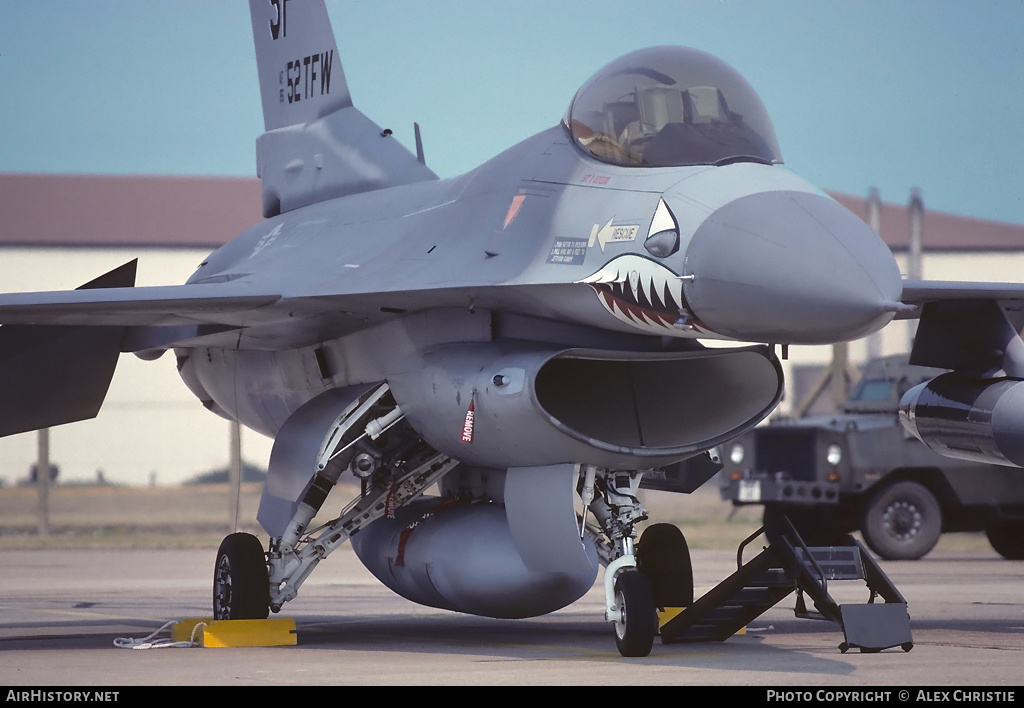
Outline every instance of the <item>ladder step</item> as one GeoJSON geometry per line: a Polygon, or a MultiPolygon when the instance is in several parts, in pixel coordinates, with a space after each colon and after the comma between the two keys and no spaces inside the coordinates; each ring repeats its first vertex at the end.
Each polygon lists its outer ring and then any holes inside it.
{"type": "Polygon", "coordinates": [[[743,605],[763,605],[768,607],[773,606],[790,594],[796,589],[794,583],[790,582],[785,585],[780,585],[764,587],[747,587],[736,592],[728,599],[728,604],[743,605]]]}
{"type": "MultiPolygon", "coordinates": [[[[811,547],[807,549],[814,561],[824,574],[827,580],[853,580],[865,578],[863,562],[858,548],[849,546],[830,546],[828,547],[811,547]]],[[[817,576],[817,571],[812,563],[808,559],[804,549],[799,547],[794,549],[799,560],[811,574],[817,576]]]]}
{"type": "Polygon", "coordinates": [[[725,606],[716,608],[706,614],[701,623],[714,624],[727,624],[741,620],[746,613],[753,611],[758,615],[768,607],[755,606],[725,606]]]}
{"type": "MultiPolygon", "coordinates": [[[[747,587],[738,591],[731,596],[728,601],[731,604],[774,604],[777,600],[780,586],[767,586],[765,587],[747,587]]],[[[789,594],[788,587],[784,593],[789,594]]]]}
{"type": "Polygon", "coordinates": [[[793,581],[787,577],[786,572],[781,568],[771,568],[753,579],[748,583],[747,587],[768,587],[788,585],[792,585],[793,581]]]}

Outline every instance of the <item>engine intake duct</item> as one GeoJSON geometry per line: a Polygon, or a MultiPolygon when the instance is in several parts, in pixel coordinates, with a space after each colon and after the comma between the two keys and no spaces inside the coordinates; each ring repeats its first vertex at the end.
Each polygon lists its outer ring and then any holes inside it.
{"type": "Polygon", "coordinates": [[[903,395],[900,405],[900,419],[908,430],[932,450],[948,457],[1007,466],[1024,466],[1024,381],[1009,378],[991,379],[975,379],[949,372],[913,388],[903,395]]]}
{"type": "Polygon", "coordinates": [[[769,348],[762,346],[665,353],[612,352],[590,349],[551,350],[519,342],[499,341],[485,344],[452,345],[423,353],[423,368],[407,376],[388,377],[396,400],[415,429],[435,448],[467,463],[493,467],[530,467],[577,461],[613,468],[635,468],[638,462],[652,467],[681,461],[734,437],[760,422],[776,405],[781,395],[783,379],[780,366],[769,348]],[[464,435],[468,421],[472,423],[471,433],[464,435]]]}
{"type": "Polygon", "coordinates": [[[635,360],[593,358],[585,353],[566,352],[548,361],[539,371],[535,384],[537,398],[542,408],[566,428],[589,438],[630,449],[683,448],[714,439],[723,429],[736,430],[761,413],[776,393],[770,362],[752,350],[694,358],[635,360]]]}

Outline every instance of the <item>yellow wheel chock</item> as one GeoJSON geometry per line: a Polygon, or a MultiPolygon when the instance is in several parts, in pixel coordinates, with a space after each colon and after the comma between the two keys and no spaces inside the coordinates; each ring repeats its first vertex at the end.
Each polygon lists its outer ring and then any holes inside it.
{"type": "Polygon", "coordinates": [[[194,641],[205,647],[292,646],[297,644],[296,626],[293,618],[274,618],[254,620],[215,620],[211,618],[187,618],[172,626],[172,641],[194,641]]]}

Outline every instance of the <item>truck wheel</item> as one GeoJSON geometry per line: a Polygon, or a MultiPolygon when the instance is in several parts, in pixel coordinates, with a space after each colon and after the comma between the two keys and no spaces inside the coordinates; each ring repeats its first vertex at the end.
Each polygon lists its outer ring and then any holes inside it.
{"type": "Polygon", "coordinates": [[[863,514],[861,528],[865,540],[870,549],[883,558],[890,560],[916,560],[927,554],[937,544],[942,528],[941,509],[933,494],[917,482],[902,481],[880,488],[869,500],[863,514]]]}
{"type": "Polygon", "coordinates": [[[986,534],[994,550],[1006,559],[1013,560],[1024,560],[1024,520],[1010,520],[995,523],[987,529],[986,534]]]}

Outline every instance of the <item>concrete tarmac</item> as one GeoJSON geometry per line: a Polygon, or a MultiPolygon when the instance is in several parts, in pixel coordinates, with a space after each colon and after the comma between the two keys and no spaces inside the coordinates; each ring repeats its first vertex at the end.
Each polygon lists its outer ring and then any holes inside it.
{"type": "MultiPolygon", "coordinates": [[[[1009,562],[991,553],[935,553],[922,561],[882,563],[884,569],[907,600],[915,646],[908,654],[898,648],[878,653],[839,652],[843,632],[832,623],[794,618],[793,595],[755,621],[746,633],[717,644],[656,645],[647,659],[624,659],[617,654],[610,626],[603,621],[603,600],[599,582],[584,598],[562,611],[530,620],[492,620],[421,607],[394,595],[365,571],[347,546],[324,561],[281,615],[297,620],[297,647],[124,649],[113,646],[115,637],[144,637],[171,619],[209,616],[214,550],[0,551],[0,686],[265,685],[373,684],[526,685],[690,684],[754,686],[766,690],[797,686],[833,688],[868,686],[904,688],[939,686],[1015,688],[1024,681],[1024,562],[1009,562]]],[[[735,555],[728,551],[693,552],[698,596],[735,570],[735,555]]],[[[867,601],[863,582],[829,584],[839,603],[867,601]]]]}

